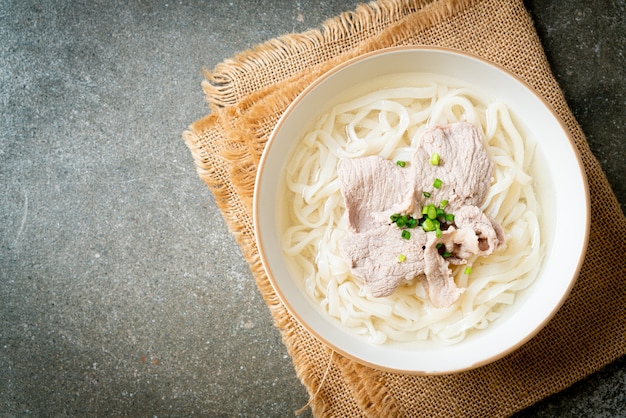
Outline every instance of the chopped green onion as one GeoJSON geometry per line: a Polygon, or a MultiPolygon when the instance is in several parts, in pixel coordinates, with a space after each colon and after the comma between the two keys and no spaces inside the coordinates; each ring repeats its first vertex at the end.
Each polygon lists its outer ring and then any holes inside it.
{"type": "Polygon", "coordinates": [[[445,220],[448,222],[454,222],[454,214],[448,213],[446,213],[445,216],[445,220]]]}
{"type": "Polygon", "coordinates": [[[437,245],[436,243],[436,248],[439,249],[443,246],[443,243],[438,243],[437,245]]]}
{"type": "Polygon", "coordinates": [[[435,230],[435,234],[437,238],[441,238],[442,236],[442,232],[440,228],[438,228],[435,230]]]}
{"type": "Polygon", "coordinates": [[[437,177],[434,181],[433,186],[434,188],[438,189],[440,188],[442,184],[442,180],[438,178],[437,177]]]}
{"type": "Polygon", "coordinates": [[[432,219],[428,218],[426,218],[422,225],[423,230],[427,232],[433,231],[436,229],[435,224],[434,224],[432,219]]]}
{"type": "Polygon", "coordinates": [[[427,205],[422,207],[422,215],[427,215],[428,213],[428,211],[429,205],[427,205]]]}
{"type": "Polygon", "coordinates": [[[438,166],[440,161],[440,155],[437,153],[433,153],[430,158],[430,164],[434,166],[438,166]]]}
{"type": "Polygon", "coordinates": [[[434,205],[429,205],[427,214],[428,218],[432,219],[436,219],[437,217],[437,211],[434,205]]]}
{"type": "Polygon", "coordinates": [[[438,209],[437,207],[436,212],[437,217],[444,217],[445,213],[443,209],[439,208],[438,209]]]}
{"type": "Polygon", "coordinates": [[[470,267],[466,267],[464,270],[464,274],[467,275],[471,274],[472,272],[472,268],[470,267]]]}
{"type": "Polygon", "coordinates": [[[431,197],[431,193],[424,191],[426,192],[423,192],[424,197],[429,198],[431,197]]]}
{"type": "Polygon", "coordinates": [[[400,160],[395,163],[400,167],[404,167],[406,166],[406,162],[404,161],[400,161],[400,160]]]}
{"type": "Polygon", "coordinates": [[[447,201],[449,200],[442,200],[440,203],[440,208],[443,209],[446,207],[449,202],[447,201]]]}
{"type": "Polygon", "coordinates": [[[399,254],[397,258],[400,263],[401,261],[401,263],[405,261],[406,260],[406,256],[403,254],[399,254]]]}
{"type": "Polygon", "coordinates": [[[406,239],[406,240],[410,239],[411,235],[411,233],[407,230],[403,230],[401,234],[402,238],[406,239]]]}
{"type": "MultiPolygon", "coordinates": [[[[402,229],[409,228],[414,228],[419,225],[419,220],[410,215],[391,214],[390,217],[391,222],[396,224],[396,226],[402,229]]],[[[410,238],[410,233],[409,236],[410,238]]]]}
{"type": "Polygon", "coordinates": [[[442,257],[447,258],[448,258],[452,255],[451,252],[447,252],[447,251],[443,253],[442,256],[442,257]]]}

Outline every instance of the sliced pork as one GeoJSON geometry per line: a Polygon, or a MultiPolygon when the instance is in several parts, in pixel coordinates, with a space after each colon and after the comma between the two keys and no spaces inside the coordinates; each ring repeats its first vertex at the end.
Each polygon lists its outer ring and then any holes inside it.
{"type": "Polygon", "coordinates": [[[341,190],[346,206],[346,212],[350,229],[354,232],[361,232],[387,224],[391,213],[404,213],[412,211],[414,202],[413,190],[411,186],[413,177],[411,168],[403,168],[394,163],[379,156],[369,156],[361,158],[341,160],[338,169],[338,173],[341,184],[341,190]]]}
{"type": "Polygon", "coordinates": [[[413,165],[415,172],[414,182],[417,196],[422,196],[424,192],[432,193],[448,201],[448,208],[453,214],[456,209],[466,205],[480,206],[485,199],[491,183],[493,174],[493,165],[482,143],[481,136],[476,127],[470,123],[461,122],[442,127],[435,126],[425,132],[421,139],[413,157],[413,165]],[[430,163],[430,159],[436,152],[441,158],[436,166],[430,163]],[[441,185],[438,189],[433,186],[435,179],[441,180],[441,185]]]}
{"type": "Polygon", "coordinates": [[[455,223],[458,229],[456,235],[455,242],[458,246],[455,250],[455,254],[462,258],[468,258],[471,254],[482,255],[489,255],[504,243],[504,233],[502,228],[498,223],[491,219],[476,206],[464,206],[455,211],[455,223]]]}
{"type": "Polygon", "coordinates": [[[437,246],[438,242],[433,233],[428,237],[428,241],[424,253],[424,271],[426,278],[423,282],[433,305],[437,307],[446,307],[452,305],[458,298],[462,294],[463,290],[458,288],[450,272],[449,266],[450,261],[439,254],[439,250],[437,246]]]}
{"type": "Polygon", "coordinates": [[[479,131],[470,123],[455,123],[444,127],[436,126],[425,132],[414,154],[413,159],[407,167],[400,167],[393,162],[378,156],[342,160],[338,169],[348,222],[349,234],[340,244],[340,248],[354,276],[363,280],[366,290],[375,297],[388,296],[403,282],[422,277],[430,299],[435,307],[446,307],[454,303],[464,290],[457,287],[450,271],[449,264],[464,264],[470,255],[489,255],[504,243],[504,234],[500,225],[483,213],[479,207],[486,197],[492,180],[493,166],[482,143],[479,131]],[[434,201],[443,212],[455,215],[450,220],[439,214],[436,219],[436,228],[427,228],[421,206],[431,205],[434,201]],[[405,215],[416,220],[420,219],[421,224],[409,226],[396,224],[389,216],[393,214],[405,215]],[[438,154],[438,161],[430,162],[434,153],[438,154]]]}
{"type": "Polygon", "coordinates": [[[344,255],[349,261],[352,273],[363,280],[366,288],[373,296],[377,297],[390,295],[403,282],[411,280],[424,271],[424,250],[427,240],[427,235],[423,230],[417,229],[411,231],[411,238],[407,240],[402,238],[398,228],[394,226],[385,225],[360,233],[352,234],[342,241],[340,245],[344,255]]]}

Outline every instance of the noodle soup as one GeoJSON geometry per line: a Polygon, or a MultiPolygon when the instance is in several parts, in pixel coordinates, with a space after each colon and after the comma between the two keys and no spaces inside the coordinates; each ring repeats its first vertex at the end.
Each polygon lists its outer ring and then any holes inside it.
{"type": "Polygon", "coordinates": [[[284,306],[305,330],[331,350],[362,364],[387,371],[414,374],[446,374],[472,369],[504,357],[534,337],[556,313],[569,294],[583,262],[589,233],[589,192],[582,163],[566,126],[552,108],[530,85],[501,67],[469,54],[443,48],[419,47],[397,47],[366,54],[334,67],[304,90],[286,109],[267,142],[258,167],[254,191],[253,210],[254,232],[260,260],[277,297],[270,300],[280,315],[284,306]],[[458,302],[448,308],[433,308],[419,279],[403,285],[387,298],[371,298],[362,292],[362,284],[352,276],[337,246],[346,235],[343,198],[336,180],[337,162],[370,154],[383,155],[388,159],[403,159],[410,155],[422,131],[437,124],[443,125],[464,120],[476,126],[495,169],[493,184],[482,208],[476,208],[496,220],[505,230],[505,245],[489,256],[470,260],[472,271],[468,276],[454,270],[456,285],[467,288],[458,302]],[[370,96],[380,109],[363,110],[364,100],[370,96]],[[391,96],[377,96],[383,90],[391,96]]]}
{"type": "Polygon", "coordinates": [[[310,300],[330,319],[354,334],[365,337],[373,344],[400,343],[417,344],[434,342],[445,345],[457,344],[471,334],[483,330],[500,317],[536,279],[542,262],[545,246],[540,225],[541,210],[534,178],[535,142],[519,129],[507,106],[460,80],[430,73],[407,72],[379,77],[345,91],[336,105],[324,110],[311,128],[304,132],[287,161],[279,194],[282,202],[280,234],[281,245],[295,277],[303,281],[302,286],[310,300]],[[472,274],[466,274],[465,265],[452,266],[452,274],[457,285],[466,290],[451,307],[437,308],[432,305],[419,278],[403,284],[389,296],[373,297],[363,290],[363,283],[351,275],[349,266],[339,251],[339,243],[347,234],[345,207],[337,174],[338,163],[343,159],[377,155],[393,161],[410,160],[424,131],[431,126],[469,121],[479,129],[489,157],[495,166],[492,184],[481,210],[501,225],[505,233],[505,243],[497,252],[485,257],[474,256],[468,260],[472,274]]]}

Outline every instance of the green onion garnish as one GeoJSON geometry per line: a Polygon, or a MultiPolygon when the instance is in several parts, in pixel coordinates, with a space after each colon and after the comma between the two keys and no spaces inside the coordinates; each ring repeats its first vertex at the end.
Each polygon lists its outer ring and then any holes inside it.
{"type": "Polygon", "coordinates": [[[429,198],[431,197],[431,193],[427,192],[423,192],[424,197],[429,198]]]}
{"type": "Polygon", "coordinates": [[[402,229],[401,236],[405,239],[410,239],[411,233],[404,228],[414,228],[419,225],[419,220],[410,215],[390,214],[390,220],[398,227],[402,229]]]}
{"type": "Polygon", "coordinates": [[[436,178],[433,184],[433,187],[437,189],[439,189],[440,188],[442,184],[442,180],[441,180],[438,178],[436,178]]]}
{"type": "Polygon", "coordinates": [[[430,164],[434,166],[438,166],[440,161],[440,155],[437,153],[433,153],[430,158],[430,164]]]}
{"type": "Polygon", "coordinates": [[[447,258],[448,258],[452,255],[451,252],[447,252],[447,251],[443,253],[442,256],[442,257],[447,258]]]}
{"type": "Polygon", "coordinates": [[[405,261],[406,260],[406,256],[403,254],[399,254],[397,258],[400,263],[401,261],[401,263],[405,261]]]}
{"type": "Polygon", "coordinates": [[[406,162],[404,161],[399,160],[399,161],[396,162],[396,164],[400,167],[404,167],[406,166],[406,162]]]}
{"type": "Polygon", "coordinates": [[[427,214],[428,218],[432,219],[436,219],[437,217],[437,211],[434,205],[429,205],[427,214]]]}
{"type": "Polygon", "coordinates": [[[466,267],[464,270],[464,274],[467,275],[471,274],[472,270],[472,268],[470,267],[466,267]]]}
{"type": "MultiPolygon", "coordinates": [[[[437,239],[442,236],[442,223],[446,222],[450,223],[454,223],[454,215],[450,213],[446,213],[444,209],[449,204],[448,200],[442,200],[438,207],[433,204],[423,205],[421,211],[422,216],[419,220],[415,220],[410,215],[408,221],[406,223],[407,227],[412,228],[418,225],[426,232],[435,231],[437,239]]],[[[444,225],[445,230],[446,225],[444,225]]]]}
{"type": "Polygon", "coordinates": [[[426,232],[434,231],[436,228],[436,227],[432,219],[428,218],[426,218],[423,223],[422,226],[423,230],[426,232]]]}

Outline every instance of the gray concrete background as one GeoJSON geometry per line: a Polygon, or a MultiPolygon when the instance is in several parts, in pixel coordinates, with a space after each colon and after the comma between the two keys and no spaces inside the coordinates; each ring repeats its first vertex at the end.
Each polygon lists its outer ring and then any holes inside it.
{"type": "MultiPolygon", "coordinates": [[[[354,7],[357,1],[195,1],[0,1],[0,416],[290,416],[308,401],[251,275],[206,186],[198,178],[190,155],[181,138],[182,130],[207,113],[200,85],[202,68],[211,68],[230,55],[281,34],[316,27],[325,19],[354,7]]],[[[626,204],[625,128],[626,4],[623,0],[588,1],[527,1],[555,74],[624,208],[626,204]]],[[[524,411],[516,416],[626,416],[626,359],[622,358],[590,377],[524,411]]]]}

